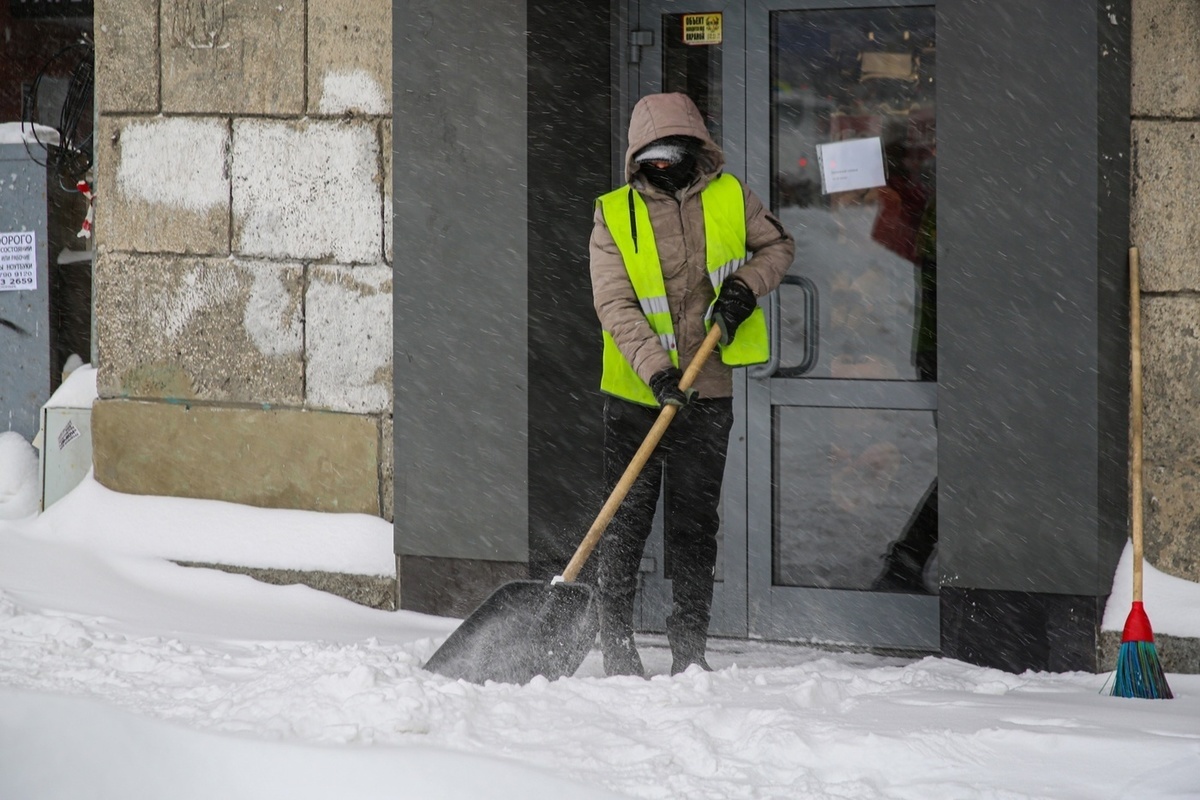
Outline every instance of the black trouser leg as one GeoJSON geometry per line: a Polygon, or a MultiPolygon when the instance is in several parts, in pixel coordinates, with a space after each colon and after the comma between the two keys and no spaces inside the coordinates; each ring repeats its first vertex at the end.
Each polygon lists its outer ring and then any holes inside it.
{"type": "Polygon", "coordinates": [[[667,621],[668,638],[677,664],[703,659],[711,611],[720,522],[718,511],[732,420],[732,401],[726,399],[693,402],[677,430],[665,455],[664,536],[673,596],[673,610],[667,621]]]}
{"type": "MultiPolygon", "coordinates": [[[[714,570],[717,556],[718,508],[732,418],[731,399],[696,400],[677,415],[616,513],[598,548],[598,581],[601,611],[601,645],[607,655],[617,653],[619,641],[632,638],[633,604],[637,588],[638,572],[646,540],[649,536],[665,472],[665,542],[670,566],[674,608],[668,620],[668,635],[674,652],[702,657],[711,610],[714,570]]],[[[611,493],[658,416],[660,411],[610,398],[605,403],[605,483],[611,493]]]]}
{"type": "MultiPolygon", "coordinates": [[[[632,648],[633,624],[633,606],[637,588],[638,574],[645,543],[650,534],[662,480],[663,449],[660,445],[651,456],[613,517],[597,548],[597,582],[599,593],[601,646],[605,657],[605,669],[609,674],[640,672],[640,662],[634,663],[636,652],[632,648]]],[[[613,491],[658,415],[657,410],[606,397],[604,415],[604,477],[607,497],[613,491]]]]}

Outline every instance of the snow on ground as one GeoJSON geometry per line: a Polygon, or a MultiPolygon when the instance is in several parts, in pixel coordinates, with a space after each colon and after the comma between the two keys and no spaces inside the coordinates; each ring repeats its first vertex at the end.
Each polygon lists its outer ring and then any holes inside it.
{"type": "Polygon", "coordinates": [[[0,520],[22,518],[38,512],[38,455],[21,434],[10,431],[0,432],[0,520]]]}
{"type": "MultiPolygon", "coordinates": [[[[942,658],[904,659],[739,641],[715,641],[709,657],[718,672],[668,676],[669,656],[659,636],[640,639],[652,679],[604,678],[595,652],[573,678],[521,686],[464,684],[419,669],[458,621],[406,612],[375,611],[307,588],[270,586],[241,575],[175,566],[182,540],[201,540],[186,557],[217,562],[234,545],[259,562],[379,564],[390,552],[390,527],[375,528],[355,516],[254,509],[224,503],[121,495],[90,479],[43,514],[28,510],[27,450],[0,433],[0,798],[11,800],[170,798],[516,798],[797,798],[963,800],[1200,798],[1200,676],[1169,675],[1176,700],[1115,699],[1101,692],[1108,675],[998,672],[942,658]]],[[[1158,631],[1187,636],[1200,617],[1200,587],[1147,571],[1146,604],[1158,631]]]]}

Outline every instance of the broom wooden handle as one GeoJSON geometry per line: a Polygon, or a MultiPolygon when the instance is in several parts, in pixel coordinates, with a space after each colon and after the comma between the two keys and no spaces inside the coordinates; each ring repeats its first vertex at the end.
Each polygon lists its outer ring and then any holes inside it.
{"type": "MultiPolygon", "coordinates": [[[[586,561],[596,546],[619,506],[626,496],[680,407],[672,405],[664,405],[657,419],[604,505],[561,576],[564,582],[574,582],[586,561]]],[[[720,328],[714,324],[681,378],[679,388],[684,391],[690,388],[720,338],[720,328]]]]}
{"type": "Polygon", "coordinates": [[[1130,292],[1131,387],[1131,527],[1133,550],[1133,602],[1141,602],[1143,594],[1143,497],[1142,476],[1143,462],[1142,443],[1143,431],[1142,408],[1142,383],[1140,313],[1140,282],[1138,249],[1131,246],[1129,256],[1130,292]]]}

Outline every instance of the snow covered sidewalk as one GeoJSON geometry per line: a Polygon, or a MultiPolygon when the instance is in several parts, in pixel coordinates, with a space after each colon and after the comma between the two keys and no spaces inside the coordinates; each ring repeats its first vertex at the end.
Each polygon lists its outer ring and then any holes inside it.
{"type": "MultiPolygon", "coordinates": [[[[1106,676],[1031,674],[1016,676],[939,659],[908,662],[795,648],[714,648],[715,674],[604,679],[593,656],[575,678],[520,687],[456,683],[418,669],[454,622],[407,613],[374,611],[301,587],[266,586],[243,576],[183,568],[162,561],[97,554],[69,545],[41,542],[10,530],[0,538],[0,787],[4,798],[147,797],[572,797],[713,798],[1007,798],[1196,797],[1200,781],[1200,677],[1172,676],[1176,701],[1126,701],[1098,694],[1106,676]]],[[[650,650],[650,668],[665,671],[666,654],[650,650]]]]}
{"type": "MultiPolygon", "coordinates": [[[[114,551],[112,538],[150,543],[154,529],[111,534],[123,525],[187,525],[186,516],[204,512],[228,540],[257,535],[271,524],[272,512],[104,494],[86,486],[60,510],[0,523],[0,796],[3,800],[314,798],[676,798],[726,800],[779,798],[981,800],[1200,797],[1200,676],[1169,675],[1177,700],[1149,701],[1112,698],[1099,692],[1108,676],[1079,673],[1013,675],[935,657],[915,661],[740,642],[715,642],[709,659],[719,671],[668,677],[669,656],[661,645],[644,648],[652,679],[604,678],[594,653],[573,678],[524,686],[464,684],[419,669],[458,621],[406,612],[375,611],[304,587],[268,586],[241,575],[185,568],[140,552],[114,551]],[[110,530],[108,547],[90,547],[80,530],[110,530]]],[[[283,535],[294,518],[281,511],[269,535],[283,535]]],[[[351,522],[328,514],[327,525],[351,522]]]]}

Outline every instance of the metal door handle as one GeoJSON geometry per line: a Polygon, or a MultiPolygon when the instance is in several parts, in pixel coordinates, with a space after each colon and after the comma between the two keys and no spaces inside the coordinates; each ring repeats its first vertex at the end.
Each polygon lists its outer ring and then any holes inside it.
{"type": "Polygon", "coordinates": [[[755,379],[763,379],[778,375],[782,377],[800,377],[814,368],[818,360],[819,304],[817,287],[811,279],[800,275],[785,275],[781,284],[799,286],[804,296],[805,336],[805,351],[803,361],[795,367],[780,368],[781,343],[781,306],[778,289],[768,295],[767,319],[768,323],[769,358],[764,364],[748,368],[748,376],[755,379]]]}
{"type": "Polygon", "coordinates": [[[747,368],[748,377],[759,380],[771,377],[779,366],[780,340],[780,304],[778,288],[767,295],[768,304],[766,312],[767,321],[769,354],[767,362],[747,368]]]}

